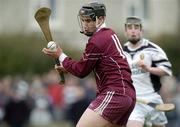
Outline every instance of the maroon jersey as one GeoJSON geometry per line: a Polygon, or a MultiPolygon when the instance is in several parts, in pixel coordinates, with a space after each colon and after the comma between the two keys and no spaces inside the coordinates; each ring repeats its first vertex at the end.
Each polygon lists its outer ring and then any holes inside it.
{"type": "Polygon", "coordinates": [[[64,61],[62,63],[64,68],[69,72],[78,77],[82,78],[89,74],[93,69],[96,78],[97,88],[97,93],[105,93],[108,91],[115,91],[117,95],[118,94],[129,95],[127,96],[135,97],[135,91],[133,86],[132,85],[131,72],[125,56],[123,53],[120,42],[116,34],[111,29],[107,28],[102,28],[97,32],[90,38],[89,39],[82,57],[79,61],[75,61],[68,57],[66,57],[64,61]]]}

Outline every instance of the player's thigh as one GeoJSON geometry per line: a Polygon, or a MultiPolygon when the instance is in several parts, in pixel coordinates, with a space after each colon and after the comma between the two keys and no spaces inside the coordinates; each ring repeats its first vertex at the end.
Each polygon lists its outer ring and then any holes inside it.
{"type": "Polygon", "coordinates": [[[91,126],[96,127],[111,127],[109,122],[93,111],[91,109],[87,108],[85,112],[84,112],[76,126],[77,127],[93,127],[91,126]]]}
{"type": "Polygon", "coordinates": [[[143,127],[144,126],[142,122],[134,120],[129,120],[127,124],[127,127],[143,127]]]}
{"type": "Polygon", "coordinates": [[[142,104],[136,103],[134,110],[132,111],[128,120],[128,122],[131,121],[136,121],[141,123],[144,124],[146,118],[149,112],[148,108],[147,110],[148,107],[147,106],[142,104]]]}

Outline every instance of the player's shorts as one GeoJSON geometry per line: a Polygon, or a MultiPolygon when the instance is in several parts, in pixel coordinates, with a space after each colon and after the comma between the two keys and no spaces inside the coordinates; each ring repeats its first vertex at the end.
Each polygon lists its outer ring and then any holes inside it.
{"type": "MultiPolygon", "coordinates": [[[[167,119],[164,112],[162,112],[158,111],[151,107],[145,104],[136,103],[135,107],[129,118],[129,120],[133,120],[138,121],[144,123],[148,123],[148,125],[163,125],[167,124],[167,119]]],[[[153,94],[147,97],[145,96],[144,95],[141,99],[147,100],[155,103],[159,103],[159,104],[163,103],[161,96],[157,94],[153,94]]]]}
{"type": "Polygon", "coordinates": [[[135,99],[126,95],[119,95],[117,94],[113,91],[109,91],[105,94],[99,94],[95,100],[90,104],[88,108],[89,108],[101,115],[103,118],[110,122],[114,124],[121,125],[126,125],[126,124],[131,113],[135,105],[135,99]]]}

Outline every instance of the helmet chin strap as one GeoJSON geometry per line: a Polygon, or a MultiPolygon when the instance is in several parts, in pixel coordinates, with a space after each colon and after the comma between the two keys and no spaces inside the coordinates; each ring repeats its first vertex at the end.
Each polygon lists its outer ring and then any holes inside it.
{"type": "Polygon", "coordinates": [[[86,36],[90,37],[95,33],[91,32],[87,32],[85,33],[83,32],[86,36]]]}

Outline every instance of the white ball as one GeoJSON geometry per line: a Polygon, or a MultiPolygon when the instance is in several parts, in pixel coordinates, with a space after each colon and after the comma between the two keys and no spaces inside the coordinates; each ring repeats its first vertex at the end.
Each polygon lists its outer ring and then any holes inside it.
{"type": "Polygon", "coordinates": [[[54,41],[50,41],[47,45],[47,48],[53,51],[56,51],[57,47],[56,43],[54,41]]]}

